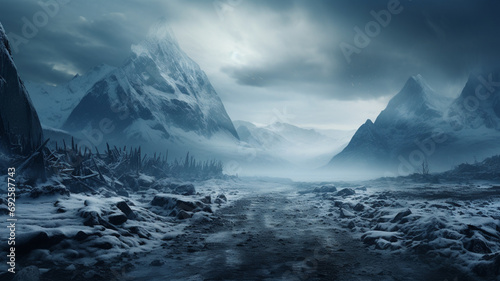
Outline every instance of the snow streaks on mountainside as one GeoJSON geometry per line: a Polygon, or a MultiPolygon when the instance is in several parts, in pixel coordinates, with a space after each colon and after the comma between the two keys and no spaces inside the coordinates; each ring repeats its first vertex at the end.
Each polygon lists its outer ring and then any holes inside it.
{"type": "Polygon", "coordinates": [[[346,148],[340,153],[332,158],[328,166],[332,167],[336,170],[362,168],[378,174],[383,172],[405,174],[419,171],[422,163],[427,160],[435,172],[451,168],[463,162],[472,161],[500,153],[500,145],[498,141],[500,134],[500,93],[498,85],[493,82],[499,80],[499,71],[488,74],[471,75],[460,96],[454,100],[443,97],[430,88],[420,75],[411,77],[400,92],[390,100],[385,110],[380,113],[375,122],[369,120],[359,128],[346,148]]]}
{"type": "Polygon", "coordinates": [[[78,104],[86,93],[96,82],[104,77],[115,68],[104,64],[91,68],[85,75],[75,75],[70,81],[65,84],[54,86],[39,83],[29,82],[25,84],[30,94],[34,105],[39,113],[42,125],[51,128],[60,128],[66,120],[72,111],[78,104]]]}
{"type": "Polygon", "coordinates": [[[181,135],[191,132],[204,138],[211,138],[214,134],[223,133],[236,140],[238,136],[228,115],[220,99],[205,74],[198,65],[181,50],[171,30],[160,22],[151,28],[146,40],[139,44],[132,46],[132,55],[122,67],[113,70],[95,83],[71,113],[63,125],[63,129],[74,132],[97,129],[103,126],[103,122],[107,123],[106,128],[111,130],[106,133],[108,138],[122,141],[157,142],[176,139],[181,135]]]}

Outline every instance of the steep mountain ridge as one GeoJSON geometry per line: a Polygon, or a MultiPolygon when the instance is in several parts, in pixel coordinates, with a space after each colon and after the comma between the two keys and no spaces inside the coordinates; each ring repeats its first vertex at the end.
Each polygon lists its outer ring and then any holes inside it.
{"type": "Polygon", "coordinates": [[[123,66],[112,71],[94,84],[71,113],[62,128],[71,132],[92,131],[101,127],[104,121],[110,129],[105,134],[106,139],[124,142],[161,142],[165,140],[183,142],[182,135],[193,133],[204,138],[210,138],[216,134],[223,134],[237,141],[238,135],[221,101],[206,75],[197,64],[184,53],[179,46],[172,31],[161,22],[151,28],[146,39],[139,44],[132,46],[132,55],[123,66]]]}
{"type": "Polygon", "coordinates": [[[460,163],[490,156],[500,151],[498,140],[500,136],[498,108],[500,103],[498,87],[493,87],[492,76],[471,76],[458,98],[454,100],[441,96],[429,87],[421,76],[417,75],[409,78],[402,90],[390,100],[387,106],[379,115],[374,123],[369,120],[361,126],[343,151],[332,158],[328,166],[338,171],[343,170],[366,169],[375,173],[397,173],[402,174],[419,171],[421,163],[427,160],[434,171],[438,171],[448,169],[460,163]],[[482,91],[483,95],[478,95],[476,90],[481,84],[488,92],[482,91]],[[490,82],[485,84],[486,77],[490,82]]]}
{"type": "Polygon", "coordinates": [[[94,84],[116,68],[105,64],[101,64],[92,68],[82,75],[75,75],[71,80],[64,84],[55,86],[31,82],[26,82],[26,87],[30,93],[35,107],[38,110],[42,125],[49,128],[60,128],[64,123],[70,114],[78,104],[86,93],[94,84]]]}
{"type": "Polygon", "coordinates": [[[12,57],[9,42],[2,25],[0,24],[0,137],[5,138],[9,136],[20,138],[20,140],[31,148],[35,148],[40,145],[43,139],[43,134],[38,115],[32,104],[31,100],[22,80],[19,78],[17,70],[12,57]]]}
{"type": "Polygon", "coordinates": [[[442,112],[452,101],[437,94],[425,81],[421,75],[417,75],[409,78],[401,91],[390,100],[386,108],[376,119],[375,123],[386,122],[392,119],[408,120],[415,121],[415,118],[438,118],[442,117],[442,112]]]}
{"type": "Polygon", "coordinates": [[[448,118],[456,122],[464,128],[478,128],[484,125],[485,127],[500,130],[500,71],[495,71],[486,75],[480,74],[470,75],[468,80],[463,90],[458,98],[453,103],[447,113],[448,118]]]}

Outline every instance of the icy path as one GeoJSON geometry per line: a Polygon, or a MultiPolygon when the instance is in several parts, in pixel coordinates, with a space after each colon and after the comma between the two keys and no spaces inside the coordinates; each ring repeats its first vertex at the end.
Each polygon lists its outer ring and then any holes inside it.
{"type": "Polygon", "coordinates": [[[261,190],[256,194],[248,193],[228,207],[222,208],[217,212],[217,219],[211,222],[189,225],[185,234],[175,237],[163,244],[163,248],[141,257],[134,262],[135,268],[130,272],[121,275],[117,274],[117,280],[351,280],[453,280],[454,276],[453,272],[436,272],[427,266],[404,255],[385,255],[368,251],[367,247],[358,239],[354,239],[350,231],[340,227],[335,215],[327,215],[333,202],[308,195],[298,195],[294,187],[276,184],[276,189],[261,190]]]}

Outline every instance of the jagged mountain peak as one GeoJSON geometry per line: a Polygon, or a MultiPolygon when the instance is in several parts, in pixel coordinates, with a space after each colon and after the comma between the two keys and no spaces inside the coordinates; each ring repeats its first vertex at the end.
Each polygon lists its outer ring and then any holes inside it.
{"type": "Polygon", "coordinates": [[[420,74],[418,74],[409,78],[402,89],[397,95],[393,97],[389,103],[388,107],[392,106],[396,106],[405,103],[426,102],[433,98],[431,97],[437,95],[432,88],[431,88],[420,74]]]}
{"type": "MultiPolygon", "coordinates": [[[[125,132],[126,137],[120,136],[124,141],[134,140],[160,143],[168,139],[175,141],[176,137],[192,132],[202,137],[209,138],[220,133],[224,135],[229,133],[231,141],[239,139],[237,133],[221,101],[206,75],[197,64],[180,48],[170,27],[161,21],[152,27],[147,38],[138,44],[132,46],[133,53],[124,65],[114,70],[95,83],[74,109],[64,124],[64,128],[70,131],[88,126],[89,122],[93,126],[98,126],[99,119],[108,118],[117,124],[116,132],[125,132]],[[121,104],[128,112],[126,118],[121,118],[115,114],[108,114],[110,107],[114,104],[121,104]],[[87,112],[94,112],[90,116],[87,112]]],[[[116,133],[108,137],[119,137],[116,133]]]]}
{"type": "Polygon", "coordinates": [[[408,80],[407,79],[407,84],[413,84],[413,83],[421,87],[430,87],[427,83],[424,78],[421,74],[418,74],[410,76],[408,80]]]}
{"type": "MultiPolygon", "coordinates": [[[[5,49],[6,51],[6,52],[9,56],[9,58],[12,54],[10,46],[9,41],[6,34],[4,29],[1,23],[0,24],[0,49],[5,49]]],[[[11,61],[13,62],[12,59],[11,61]]]]}
{"type": "Polygon", "coordinates": [[[107,70],[111,70],[115,68],[115,67],[109,65],[104,63],[102,63],[98,65],[91,68],[87,73],[89,72],[98,71],[107,70]]]}
{"type": "Polygon", "coordinates": [[[375,123],[379,123],[383,120],[407,119],[437,117],[441,116],[446,108],[451,104],[451,100],[435,92],[427,83],[421,75],[416,75],[409,78],[399,93],[394,96],[389,102],[386,108],[377,119],[375,123]]]}
{"type": "Polygon", "coordinates": [[[161,57],[167,54],[170,56],[184,56],[184,53],[181,49],[176,38],[175,34],[173,30],[165,20],[160,20],[150,28],[146,37],[143,41],[138,44],[132,45],[131,48],[133,53],[138,56],[161,57]]]}
{"type": "Polygon", "coordinates": [[[447,113],[447,116],[455,129],[462,128],[478,128],[484,126],[487,128],[495,128],[500,131],[500,70],[488,72],[475,72],[470,75],[459,97],[453,103],[447,113]]]}
{"type": "Polygon", "coordinates": [[[147,39],[147,40],[152,41],[161,41],[165,42],[166,41],[171,42],[175,44],[177,44],[177,40],[175,34],[173,30],[165,18],[161,18],[161,19],[151,26],[148,32],[147,39]]]}
{"type": "MultiPolygon", "coordinates": [[[[0,24],[0,44],[2,44],[2,48],[3,47],[8,50],[10,49],[9,46],[9,44],[5,34],[5,31],[1,23],[0,24]]],[[[9,53],[10,55],[10,52],[9,53]]]]}
{"type": "Polygon", "coordinates": [[[372,121],[370,120],[372,119],[367,119],[365,123],[364,124],[364,125],[369,126],[370,126],[374,125],[372,121]]]}

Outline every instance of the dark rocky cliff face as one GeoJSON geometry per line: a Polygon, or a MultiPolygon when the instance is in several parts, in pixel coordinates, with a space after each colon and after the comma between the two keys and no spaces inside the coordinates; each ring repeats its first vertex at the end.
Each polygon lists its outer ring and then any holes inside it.
{"type": "Polygon", "coordinates": [[[9,142],[19,142],[24,145],[23,153],[28,153],[40,146],[43,138],[42,128],[37,114],[22,81],[19,77],[15,64],[14,64],[7,37],[1,23],[0,26],[0,122],[0,135],[4,146],[9,142]]]}

